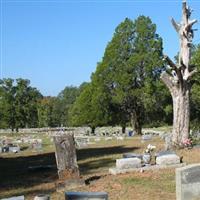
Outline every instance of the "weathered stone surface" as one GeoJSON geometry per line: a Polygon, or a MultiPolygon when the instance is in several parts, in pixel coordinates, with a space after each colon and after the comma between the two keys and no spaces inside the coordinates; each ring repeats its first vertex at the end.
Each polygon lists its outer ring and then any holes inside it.
{"type": "Polygon", "coordinates": [[[57,165],[59,178],[64,180],[71,179],[75,179],[79,178],[79,171],[77,161],[76,151],[75,147],[75,143],[73,134],[67,134],[65,135],[55,136],[54,139],[55,146],[56,148],[56,153],[55,151],[57,165]]]}
{"type": "Polygon", "coordinates": [[[176,169],[176,196],[177,200],[200,200],[200,164],[195,164],[176,169]]]}
{"type": "Polygon", "coordinates": [[[50,197],[51,196],[42,194],[37,196],[33,199],[36,200],[50,200],[50,197]]]}
{"type": "Polygon", "coordinates": [[[77,189],[77,188],[85,186],[85,181],[81,179],[69,179],[63,182],[59,182],[56,184],[57,192],[62,192],[62,193],[70,190],[77,189]]]}
{"type": "Polygon", "coordinates": [[[179,164],[180,162],[180,157],[174,154],[171,154],[167,155],[163,155],[156,158],[156,164],[159,165],[166,165],[179,164]]]}
{"type": "Polygon", "coordinates": [[[137,168],[141,167],[141,159],[137,158],[125,158],[123,159],[117,159],[116,162],[116,168],[121,169],[137,168]]]}

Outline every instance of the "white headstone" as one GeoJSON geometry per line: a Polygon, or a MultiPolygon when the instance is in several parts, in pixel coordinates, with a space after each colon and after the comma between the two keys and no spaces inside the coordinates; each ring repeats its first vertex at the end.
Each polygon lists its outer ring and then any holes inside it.
{"type": "Polygon", "coordinates": [[[117,159],[116,162],[116,168],[121,169],[137,168],[141,167],[141,159],[137,158],[124,158],[122,159],[117,159]]]}
{"type": "Polygon", "coordinates": [[[161,165],[170,165],[179,164],[180,162],[180,157],[175,154],[170,154],[166,155],[158,156],[156,159],[156,164],[161,165]]]}

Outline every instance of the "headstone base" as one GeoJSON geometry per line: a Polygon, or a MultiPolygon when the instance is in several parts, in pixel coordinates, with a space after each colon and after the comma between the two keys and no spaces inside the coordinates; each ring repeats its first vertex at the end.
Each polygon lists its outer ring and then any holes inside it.
{"type": "Polygon", "coordinates": [[[111,168],[109,169],[109,173],[113,175],[122,174],[134,172],[146,171],[151,170],[157,170],[162,169],[173,168],[177,168],[186,166],[186,163],[180,163],[182,164],[166,165],[149,165],[139,168],[133,168],[125,169],[111,168]]]}
{"type": "Polygon", "coordinates": [[[68,179],[70,180],[66,180],[62,182],[59,182],[57,185],[57,192],[64,192],[74,189],[85,186],[85,181],[81,179],[68,179]]]}

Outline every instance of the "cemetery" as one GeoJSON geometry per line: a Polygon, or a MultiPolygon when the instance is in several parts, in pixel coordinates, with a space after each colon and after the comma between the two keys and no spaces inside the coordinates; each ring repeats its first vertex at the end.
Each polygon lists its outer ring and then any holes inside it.
{"type": "Polygon", "coordinates": [[[65,199],[67,195],[86,195],[105,194],[105,196],[98,199],[121,199],[122,196],[125,199],[149,199],[169,199],[176,199],[176,195],[178,195],[177,199],[182,199],[183,188],[186,188],[184,193],[188,193],[188,188],[187,184],[191,181],[191,187],[194,188],[194,194],[199,195],[199,191],[195,189],[200,183],[197,175],[199,172],[198,164],[200,159],[199,150],[197,143],[190,148],[170,149],[166,149],[166,143],[164,135],[171,128],[166,128],[166,131],[154,129],[143,129],[145,134],[141,136],[135,135],[129,135],[130,127],[125,134],[112,132],[113,128],[105,127],[103,128],[108,134],[105,135],[98,132],[92,135],[90,131],[84,133],[84,127],[79,133],[74,131],[58,131],[51,134],[47,132],[30,134],[31,133],[21,133],[16,136],[1,133],[1,147],[7,143],[15,145],[18,144],[19,151],[15,152],[9,150],[0,154],[1,181],[0,198],[23,196],[27,199],[41,199],[37,196],[42,195],[49,199],[65,199]],[[196,173],[196,179],[190,178],[184,170],[190,170],[191,163],[191,173],[196,173]],[[118,140],[117,137],[123,137],[123,140],[118,140]],[[76,139],[79,143],[79,146],[76,145],[76,139]],[[63,157],[71,159],[67,161],[63,157]],[[108,137],[113,139],[107,141],[108,137]],[[149,137],[144,139],[144,135],[149,137]],[[72,193],[76,191],[80,193],[72,193]],[[153,136],[152,132],[156,133],[153,136]],[[193,165],[196,168],[192,169],[193,165]],[[75,141],[73,142],[73,136],[75,141]]]}
{"type": "MultiPolygon", "coordinates": [[[[200,101],[199,94],[200,45],[193,44],[194,32],[198,29],[192,28],[198,21],[192,18],[192,10],[186,0],[182,0],[182,17],[180,23],[171,18],[171,24],[178,36],[179,42],[179,51],[173,60],[163,52],[163,40],[156,31],[156,26],[148,16],[140,15],[135,21],[127,18],[116,28],[112,39],[108,44],[101,62],[97,63],[96,71],[91,74],[91,82],[84,82],[78,87],[68,86],[55,97],[42,95],[36,88],[31,87],[28,79],[0,78],[0,200],[7,200],[136,200],[200,200],[200,101]]],[[[7,4],[1,2],[1,10],[7,4]]]]}

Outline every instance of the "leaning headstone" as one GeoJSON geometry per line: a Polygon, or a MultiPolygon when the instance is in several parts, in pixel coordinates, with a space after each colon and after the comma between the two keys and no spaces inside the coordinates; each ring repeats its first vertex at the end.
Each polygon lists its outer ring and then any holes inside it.
{"type": "Polygon", "coordinates": [[[164,139],[165,141],[165,150],[167,151],[171,149],[172,149],[173,146],[172,141],[172,135],[171,134],[167,134],[164,139]]]}
{"type": "Polygon", "coordinates": [[[66,192],[65,195],[65,200],[108,200],[108,194],[105,192],[66,192]]]}
{"type": "Polygon", "coordinates": [[[176,169],[176,199],[179,200],[199,200],[200,198],[200,164],[193,164],[185,167],[179,168],[176,169]]]}
{"type": "Polygon", "coordinates": [[[159,165],[169,165],[180,164],[180,157],[175,154],[169,154],[167,155],[163,155],[156,158],[156,164],[159,165]]]}
{"type": "Polygon", "coordinates": [[[77,162],[76,150],[75,146],[75,142],[73,134],[64,134],[66,135],[62,135],[54,136],[54,142],[56,151],[55,152],[59,179],[64,180],[71,179],[75,179],[79,178],[79,170],[77,162]]]}
{"type": "Polygon", "coordinates": [[[141,159],[137,158],[124,158],[122,159],[117,159],[116,162],[116,168],[121,169],[137,168],[141,167],[141,159]]]}
{"type": "Polygon", "coordinates": [[[0,200],[25,200],[24,196],[14,196],[16,197],[5,198],[0,200]]]}

